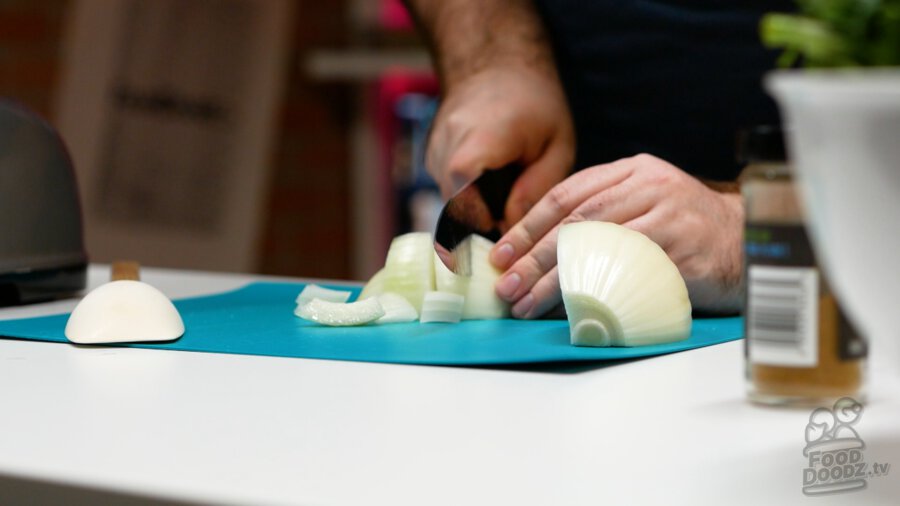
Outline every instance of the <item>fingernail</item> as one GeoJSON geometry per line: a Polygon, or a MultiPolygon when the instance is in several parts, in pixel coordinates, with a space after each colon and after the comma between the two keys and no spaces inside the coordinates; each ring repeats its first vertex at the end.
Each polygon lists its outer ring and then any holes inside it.
{"type": "Polygon", "coordinates": [[[521,276],[517,273],[510,273],[503,276],[496,286],[496,291],[502,298],[507,299],[511,298],[515,293],[521,283],[521,276]]]}
{"type": "Polygon", "coordinates": [[[532,293],[528,293],[517,303],[513,307],[511,311],[513,316],[517,318],[524,318],[533,307],[535,303],[535,299],[532,293]]]}
{"type": "Polygon", "coordinates": [[[494,266],[500,269],[505,269],[510,262],[514,254],[514,250],[511,244],[507,243],[504,243],[492,251],[490,260],[494,266]]]}

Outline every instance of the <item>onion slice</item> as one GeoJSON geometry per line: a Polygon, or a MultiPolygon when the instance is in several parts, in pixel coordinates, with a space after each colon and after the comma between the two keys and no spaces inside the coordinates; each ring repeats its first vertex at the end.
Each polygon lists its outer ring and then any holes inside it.
{"type": "Polygon", "coordinates": [[[472,276],[459,276],[445,266],[438,255],[434,254],[436,289],[442,292],[455,293],[466,296],[462,316],[462,320],[499,319],[509,316],[509,304],[496,295],[495,284],[503,273],[491,264],[489,259],[490,251],[495,243],[479,235],[473,234],[462,241],[453,253],[460,263],[465,263],[472,276]]]}
{"type": "Polygon", "coordinates": [[[468,289],[468,278],[464,276],[459,276],[449,269],[443,262],[437,252],[433,252],[435,275],[435,286],[436,290],[442,292],[455,293],[461,295],[465,295],[468,289]]]}
{"type": "Polygon", "coordinates": [[[424,294],[434,288],[433,240],[429,232],[415,232],[401,235],[393,239],[388,252],[383,273],[383,292],[394,292],[406,298],[419,313],[422,307],[424,294]]]}
{"type": "Polygon", "coordinates": [[[462,316],[463,320],[499,319],[508,317],[510,305],[498,296],[494,286],[503,273],[491,264],[489,258],[494,242],[480,235],[474,234],[466,238],[458,247],[462,249],[458,256],[469,263],[468,271],[472,274],[468,280],[465,293],[466,298],[462,316]]]}
{"type": "Polygon", "coordinates": [[[463,309],[465,302],[465,297],[458,294],[446,292],[431,291],[426,293],[424,297],[420,319],[422,323],[440,322],[441,323],[458,323],[461,318],[463,309]]]}
{"type": "Polygon", "coordinates": [[[303,305],[313,299],[318,299],[331,302],[343,303],[348,301],[352,295],[352,291],[330,289],[314,284],[307,284],[294,301],[299,305],[303,305]]]}
{"type": "Polygon", "coordinates": [[[405,298],[398,294],[392,292],[388,292],[377,296],[378,300],[385,312],[384,316],[380,317],[375,323],[379,324],[412,322],[418,319],[418,313],[415,309],[405,298]]]}
{"type": "Polygon", "coordinates": [[[303,305],[297,307],[295,315],[307,320],[330,326],[347,326],[362,325],[373,322],[385,315],[385,311],[376,297],[350,303],[343,303],[331,302],[320,299],[314,299],[303,305]]]}
{"type": "Polygon", "coordinates": [[[360,300],[379,295],[384,293],[384,286],[385,270],[383,268],[376,272],[373,276],[366,284],[359,295],[358,300],[360,300]]]}

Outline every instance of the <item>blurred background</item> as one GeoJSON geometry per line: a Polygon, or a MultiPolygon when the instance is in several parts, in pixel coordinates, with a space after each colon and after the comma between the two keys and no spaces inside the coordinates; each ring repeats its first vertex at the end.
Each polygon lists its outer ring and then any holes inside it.
{"type": "Polygon", "coordinates": [[[0,96],[17,100],[46,118],[59,130],[70,151],[79,182],[87,250],[92,263],[127,258],[151,266],[342,279],[366,279],[382,265],[391,236],[411,230],[432,230],[441,202],[422,165],[425,135],[436,105],[438,86],[425,48],[399,0],[0,0],[0,96]]]}

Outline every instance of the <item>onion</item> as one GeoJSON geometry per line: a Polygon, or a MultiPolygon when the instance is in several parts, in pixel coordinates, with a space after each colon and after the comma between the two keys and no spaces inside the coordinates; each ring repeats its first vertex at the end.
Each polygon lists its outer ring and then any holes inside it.
{"type": "Polygon", "coordinates": [[[435,286],[436,290],[441,292],[454,293],[461,295],[465,295],[468,289],[468,278],[463,276],[459,276],[449,269],[443,262],[438,254],[434,251],[435,286]]]}
{"type": "Polygon", "coordinates": [[[411,322],[417,320],[419,315],[415,308],[402,296],[393,292],[388,292],[377,296],[378,301],[386,313],[376,321],[377,324],[396,323],[411,322]]]}
{"type": "Polygon", "coordinates": [[[329,289],[315,284],[307,284],[295,300],[298,306],[302,305],[316,298],[331,302],[347,302],[352,295],[351,291],[329,289]]]}
{"type": "MultiPolygon", "coordinates": [[[[380,293],[393,292],[403,296],[420,313],[425,293],[434,289],[434,283],[433,242],[430,234],[426,232],[414,232],[395,237],[390,246],[382,273],[382,287],[380,293]]],[[[371,292],[376,292],[374,286],[371,292]]]]}
{"type": "Polygon", "coordinates": [[[445,323],[458,323],[461,319],[465,298],[458,294],[444,292],[430,291],[425,294],[420,319],[422,323],[440,322],[445,323]]]}
{"type": "Polygon", "coordinates": [[[330,326],[347,326],[362,325],[373,322],[384,316],[385,311],[376,297],[372,297],[364,300],[348,303],[331,302],[320,299],[314,299],[298,307],[295,311],[295,315],[307,320],[330,326]]]}
{"type": "Polygon", "coordinates": [[[691,307],[685,283],[676,266],[660,247],[644,235],[620,225],[609,223],[585,221],[562,226],[558,234],[557,255],[560,286],[570,326],[571,344],[585,346],[634,346],[678,341],[688,337],[691,329],[691,307]]]}
{"type": "Polygon", "coordinates": [[[384,269],[380,269],[366,284],[359,295],[358,300],[360,300],[379,295],[384,293],[384,280],[385,274],[384,269]]]}
{"type": "Polygon", "coordinates": [[[498,319],[507,317],[509,313],[509,305],[496,294],[495,285],[502,273],[489,262],[489,253],[495,243],[481,236],[472,234],[461,242],[453,252],[455,258],[472,276],[460,276],[449,270],[435,253],[434,258],[436,287],[438,291],[453,293],[466,296],[462,315],[463,320],[486,319],[498,319]]]}
{"type": "Polygon", "coordinates": [[[479,235],[472,234],[458,246],[459,250],[457,258],[470,264],[467,272],[471,273],[465,294],[465,304],[462,317],[464,320],[481,319],[498,319],[507,317],[509,313],[509,304],[498,296],[495,289],[496,283],[503,273],[494,267],[489,260],[490,252],[495,243],[479,235]]]}

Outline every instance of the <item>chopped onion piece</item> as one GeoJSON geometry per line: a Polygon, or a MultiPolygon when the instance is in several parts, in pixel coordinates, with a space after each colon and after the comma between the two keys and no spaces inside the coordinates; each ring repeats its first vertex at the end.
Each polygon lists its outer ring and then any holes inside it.
{"type": "Polygon", "coordinates": [[[369,280],[363,288],[358,298],[360,300],[379,295],[384,293],[384,286],[385,270],[381,269],[369,280]]]}
{"type": "Polygon", "coordinates": [[[449,323],[457,323],[460,321],[465,301],[465,297],[461,295],[453,293],[430,291],[425,294],[420,319],[422,323],[438,322],[449,323]]]}
{"type": "Polygon", "coordinates": [[[478,319],[498,319],[507,317],[509,313],[509,304],[498,296],[494,286],[503,273],[491,264],[489,258],[494,242],[482,236],[473,234],[462,241],[458,247],[457,258],[468,263],[467,271],[471,273],[471,277],[467,281],[464,294],[466,298],[462,316],[463,320],[478,319]]]}
{"type": "Polygon", "coordinates": [[[375,323],[379,324],[411,322],[418,319],[418,313],[412,305],[401,295],[392,292],[388,292],[377,296],[378,300],[385,312],[385,315],[379,318],[375,323]]]}
{"type": "Polygon", "coordinates": [[[445,265],[435,250],[434,254],[435,286],[436,290],[442,292],[455,293],[461,295],[465,295],[468,288],[468,278],[464,276],[460,276],[453,272],[445,265]]]}
{"type": "Polygon", "coordinates": [[[461,242],[454,251],[455,258],[462,264],[464,263],[471,276],[459,276],[447,268],[435,252],[434,259],[436,287],[438,291],[461,294],[466,298],[462,316],[462,320],[479,319],[498,319],[507,317],[509,313],[509,305],[496,294],[495,285],[502,273],[489,262],[490,251],[495,243],[481,236],[472,234],[461,242]]]}
{"type": "Polygon", "coordinates": [[[348,301],[352,294],[352,291],[330,289],[314,284],[307,284],[294,301],[299,305],[302,305],[314,299],[320,299],[325,301],[343,303],[348,301]]]}
{"type": "Polygon", "coordinates": [[[424,232],[415,232],[401,235],[393,239],[388,252],[384,268],[382,293],[387,292],[394,292],[406,298],[417,311],[421,311],[424,293],[434,289],[433,241],[430,233],[424,232]]]}
{"type": "Polygon", "coordinates": [[[326,301],[319,299],[314,299],[298,307],[295,311],[295,315],[307,320],[330,326],[345,326],[362,325],[373,322],[385,315],[385,311],[376,297],[366,299],[351,303],[339,303],[326,301]]]}

